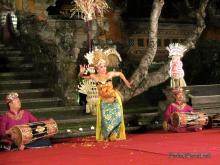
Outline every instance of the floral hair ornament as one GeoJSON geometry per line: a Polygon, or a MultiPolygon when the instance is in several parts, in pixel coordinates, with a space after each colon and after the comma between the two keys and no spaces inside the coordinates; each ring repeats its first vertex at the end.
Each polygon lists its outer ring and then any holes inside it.
{"type": "Polygon", "coordinates": [[[183,45],[179,43],[170,43],[172,44],[168,44],[170,45],[165,48],[169,51],[169,58],[172,58],[172,56],[178,56],[183,57],[184,52],[187,50],[186,46],[183,45]]]}
{"type": "Polygon", "coordinates": [[[19,97],[18,93],[16,92],[11,92],[7,94],[5,98],[5,103],[7,104],[11,102],[13,100],[19,97]]]}

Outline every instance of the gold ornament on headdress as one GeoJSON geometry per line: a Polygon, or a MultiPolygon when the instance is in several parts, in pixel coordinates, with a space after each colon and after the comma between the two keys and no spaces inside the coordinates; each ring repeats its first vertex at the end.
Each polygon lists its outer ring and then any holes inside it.
{"type": "Polygon", "coordinates": [[[72,13],[73,11],[72,15],[75,15],[76,13],[80,13],[80,17],[86,22],[91,20],[96,19],[97,16],[103,17],[105,10],[106,12],[109,8],[108,4],[104,1],[106,0],[75,0],[76,5],[75,6],[71,11],[72,13]]]}
{"type": "Polygon", "coordinates": [[[108,65],[108,59],[106,55],[104,53],[102,49],[97,49],[94,51],[94,55],[93,62],[94,66],[99,66],[99,65],[104,63],[104,64],[108,65]]]}
{"type": "Polygon", "coordinates": [[[108,58],[108,66],[113,66],[111,67],[118,65],[122,60],[120,55],[116,49],[114,48],[109,48],[103,52],[105,53],[105,54],[108,58]]]}
{"type": "Polygon", "coordinates": [[[85,57],[88,61],[89,64],[92,65],[97,66],[101,64],[101,63],[105,63],[107,66],[108,62],[108,59],[106,55],[105,55],[103,50],[101,49],[95,48],[95,50],[93,50],[93,51],[86,54],[85,57]]]}

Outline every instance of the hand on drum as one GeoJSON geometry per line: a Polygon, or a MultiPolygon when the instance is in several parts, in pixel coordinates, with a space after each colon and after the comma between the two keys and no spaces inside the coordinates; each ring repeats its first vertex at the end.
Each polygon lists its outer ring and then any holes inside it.
{"type": "Polygon", "coordinates": [[[6,130],[5,134],[10,135],[11,133],[11,129],[7,130],[6,130]]]}
{"type": "MultiPolygon", "coordinates": [[[[17,138],[18,140],[18,135],[14,133],[12,133],[14,132],[10,129],[6,131],[6,134],[9,135],[10,139],[14,142],[16,141],[17,138]]],[[[22,143],[19,147],[18,145],[18,149],[20,150],[24,150],[25,147],[22,143]]]]}

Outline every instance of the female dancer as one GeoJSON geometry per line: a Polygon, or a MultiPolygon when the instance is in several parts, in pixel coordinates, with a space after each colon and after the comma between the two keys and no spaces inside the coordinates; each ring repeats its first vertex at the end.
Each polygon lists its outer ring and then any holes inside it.
{"type": "Polygon", "coordinates": [[[112,79],[112,78],[116,77],[120,77],[124,82],[128,88],[131,88],[131,83],[127,80],[122,72],[110,71],[112,72],[107,72],[107,65],[108,63],[106,55],[101,51],[96,51],[98,52],[94,52],[93,64],[94,64],[96,71],[97,72],[88,76],[82,76],[86,69],[86,65],[80,65],[80,75],[81,77],[90,79],[95,80],[98,91],[99,97],[97,105],[97,110],[96,133],[96,140],[100,141],[104,140],[108,140],[112,141],[117,140],[121,140],[126,139],[124,120],[123,114],[123,110],[121,98],[118,91],[113,88],[112,79]]]}

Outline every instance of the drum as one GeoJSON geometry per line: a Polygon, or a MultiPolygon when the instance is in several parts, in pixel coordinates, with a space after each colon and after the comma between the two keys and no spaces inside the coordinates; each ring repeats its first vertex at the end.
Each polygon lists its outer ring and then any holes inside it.
{"type": "Polygon", "coordinates": [[[220,114],[215,114],[211,116],[210,117],[210,122],[211,124],[210,123],[211,127],[220,127],[220,114]]]}
{"type": "Polygon", "coordinates": [[[12,128],[11,129],[11,137],[14,139],[12,139],[17,146],[19,146],[23,144],[28,144],[38,139],[42,138],[51,137],[56,134],[58,133],[58,127],[55,121],[55,120],[52,119],[44,121],[31,123],[21,125],[17,125],[12,128]]]}
{"type": "Polygon", "coordinates": [[[171,122],[173,126],[177,128],[178,127],[184,127],[196,125],[203,125],[203,126],[208,124],[208,117],[205,113],[201,112],[184,112],[186,113],[180,112],[174,112],[171,117],[171,122]]]}

